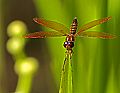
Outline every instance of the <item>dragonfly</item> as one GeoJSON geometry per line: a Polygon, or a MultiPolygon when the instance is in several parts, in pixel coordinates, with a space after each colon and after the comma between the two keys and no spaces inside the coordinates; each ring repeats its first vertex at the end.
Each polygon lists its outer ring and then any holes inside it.
{"type": "Polygon", "coordinates": [[[33,20],[37,23],[41,25],[52,29],[56,31],[44,31],[36,32],[25,35],[25,38],[40,38],[55,37],[66,36],[66,37],[65,41],[63,45],[66,49],[67,51],[65,52],[71,55],[72,55],[74,45],[75,39],[77,36],[82,37],[93,37],[105,39],[109,39],[116,38],[116,35],[111,34],[103,32],[89,31],[85,31],[93,27],[106,22],[111,19],[111,16],[104,18],[95,20],[88,23],[78,28],[78,31],[76,32],[78,25],[77,17],[74,18],[70,27],[70,29],[68,28],[64,25],[60,23],[48,20],[41,18],[33,18],[33,20]]]}
{"type": "Polygon", "coordinates": [[[77,37],[92,37],[96,38],[109,39],[116,38],[116,35],[111,34],[102,32],[90,31],[85,31],[93,27],[106,22],[111,19],[111,16],[108,17],[104,18],[95,20],[88,23],[80,27],[79,28],[78,25],[77,17],[74,18],[70,27],[71,28],[68,28],[64,25],[60,23],[48,20],[41,18],[33,18],[33,20],[37,23],[41,25],[52,29],[56,31],[44,31],[36,32],[25,35],[25,38],[40,38],[55,37],[66,36],[66,37],[65,41],[63,45],[66,49],[66,53],[63,65],[61,74],[60,87],[59,93],[63,92],[63,90],[67,90],[65,88],[67,87],[62,87],[65,85],[69,87],[69,88],[69,89],[73,89],[70,87],[70,83],[72,87],[72,72],[72,71],[71,58],[72,57],[73,49],[76,36],[77,37]],[[68,73],[67,73],[68,71],[65,71],[68,70],[69,69],[69,71],[71,71],[71,72],[70,72],[68,73]],[[78,27],[78,31],[77,32],[77,27],[78,27]],[[65,76],[69,76],[69,80],[68,77],[65,76]],[[68,66],[70,64],[71,66],[68,66]],[[67,67],[69,68],[67,69],[67,68],[67,67]],[[69,84],[69,86],[67,85],[69,84]]]}

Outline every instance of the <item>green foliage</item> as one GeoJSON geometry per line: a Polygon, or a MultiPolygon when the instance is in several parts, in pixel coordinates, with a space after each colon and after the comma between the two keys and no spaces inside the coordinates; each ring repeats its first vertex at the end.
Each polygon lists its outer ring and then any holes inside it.
{"type": "Polygon", "coordinates": [[[7,28],[8,36],[10,36],[10,37],[7,43],[7,49],[9,53],[13,56],[15,63],[15,72],[16,72],[18,76],[18,80],[16,88],[15,93],[30,93],[32,82],[33,76],[36,71],[37,71],[38,67],[38,61],[34,58],[30,57],[26,57],[26,56],[23,50],[24,50],[24,48],[26,41],[25,43],[25,38],[22,36],[26,34],[27,30],[27,28],[25,24],[21,21],[14,21],[8,25],[8,30],[7,28]]]}
{"type": "Polygon", "coordinates": [[[21,38],[13,37],[9,39],[7,43],[7,49],[9,52],[10,53],[16,56],[18,54],[23,50],[25,43],[25,39],[21,38]]]}
{"type": "Polygon", "coordinates": [[[12,22],[8,25],[8,29],[7,30],[8,36],[13,37],[11,36],[18,37],[16,36],[20,37],[21,35],[21,37],[26,34],[27,28],[24,22],[17,20],[16,20],[12,22]]]}
{"type": "Polygon", "coordinates": [[[65,56],[63,67],[62,66],[61,79],[60,84],[59,93],[72,93],[72,63],[71,65],[72,62],[69,54],[66,53],[66,58],[65,56]]]}
{"type": "MultiPolygon", "coordinates": [[[[118,73],[119,73],[119,56],[118,58],[119,52],[119,48],[120,44],[119,43],[119,39],[109,40],[93,39],[81,38],[77,38],[75,45],[72,64],[73,64],[73,93],[117,93],[120,88],[120,77],[118,73]]],[[[86,23],[96,19],[102,18],[108,16],[112,16],[112,20],[111,20],[107,23],[105,23],[101,25],[91,29],[92,30],[107,32],[117,34],[119,34],[119,27],[118,23],[120,19],[119,12],[119,5],[118,5],[120,2],[117,0],[114,3],[114,0],[73,0],[75,1],[69,0],[62,0],[64,1],[58,0],[36,0],[35,3],[39,14],[40,14],[45,18],[51,20],[55,20],[70,26],[70,23],[76,15],[79,21],[79,26],[86,23]]],[[[52,63],[52,67],[57,85],[58,87],[60,76],[59,74],[62,66],[64,56],[63,54],[65,51],[62,46],[62,42],[64,42],[64,39],[60,39],[58,38],[56,39],[50,39],[48,40],[50,49],[51,50],[51,54],[53,58],[52,63]],[[58,44],[57,41],[61,41],[58,44]]]]}
{"type": "Polygon", "coordinates": [[[35,58],[29,57],[27,57],[27,58],[19,60],[17,60],[15,66],[15,70],[19,78],[18,79],[17,87],[16,88],[16,92],[17,92],[20,93],[18,92],[25,93],[30,93],[31,89],[32,81],[34,74],[37,70],[38,68],[38,62],[35,58]]]}
{"type": "MultiPolygon", "coordinates": [[[[111,40],[92,39],[86,38],[79,38],[81,37],[76,38],[75,45],[73,52],[72,61],[70,60],[69,56],[65,57],[65,51],[66,51],[63,46],[62,46],[65,39],[65,37],[59,37],[55,38],[51,38],[47,39],[51,57],[52,57],[51,68],[56,85],[59,92],[60,93],[119,93],[120,89],[120,56],[119,58],[120,50],[120,40],[119,38],[111,40]],[[61,72],[62,67],[64,59],[66,59],[65,62],[65,69],[61,72]],[[72,67],[71,69],[71,65],[72,63],[72,67]]],[[[103,18],[108,16],[112,16],[112,19],[106,23],[103,24],[94,28],[90,29],[91,31],[95,30],[95,31],[112,33],[118,35],[120,35],[120,30],[119,32],[120,26],[119,27],[120,22],[120,0],[33,0],[36,7],[36,9],[39,15],[39,17],[43,17],[48,20],[52,20],[66,25],[69,28],[72,21],[75,16],[78,18],[78,26],[80,26],[86,23],[96,19],[103,18]]],[[[27,30],[27,29],[26,25],[22,22],[18,20],[14,21],[8,26],[7,31],[8,36],[10,37],[7,43],[7,49],[8,51],[12,56],[15,62],[15,70],[18,76],[18,81],[15,92],[18,93],[30,93],[32,82],[33,77],[38,68],[38,63],[36,59],[27,57],[25,53],[24,52],[24,48],[26,41],[22,36],[26,34],[27,30]],[[26,67],[28,68],[29,66],[29,69],[25,69],[26,67]]],[[[2,76],[4,68],[4,62],[5,57],[4,50],[4,43],[5,41],[3,29],[4,21],[3,22],[4,18],[3,16],[8,17],[7,13],[0,8],[1,13],[0,16],[0,62],[3,62],[0,66],[0,83],[3,77],[4,76],[2,76]]],[[[0,86],[0,93],[6,93],[2,87],[1,83],[0,86]]],[[[5,9],[5,6],[3,5],[7,3],[2,1],[4,0],[0,0],[0,6],[4,6],[5,9]]],[[[45,29],[46,32],[49,29],[45,29]]],[[[24,12],[23,14],[20,15],[24,15],[24,12]]]]}

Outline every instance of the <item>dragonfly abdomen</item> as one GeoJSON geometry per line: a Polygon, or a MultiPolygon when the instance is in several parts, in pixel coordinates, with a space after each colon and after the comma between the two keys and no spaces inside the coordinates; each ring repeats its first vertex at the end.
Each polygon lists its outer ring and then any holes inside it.
{"type": "Polygon", "coordinates": [[[70,27],[70,34],[74,34],[73,35],[75,34],[77,29],[77,23],[78,25],[77,20],[77,18],[75,17],[70,27]]]}

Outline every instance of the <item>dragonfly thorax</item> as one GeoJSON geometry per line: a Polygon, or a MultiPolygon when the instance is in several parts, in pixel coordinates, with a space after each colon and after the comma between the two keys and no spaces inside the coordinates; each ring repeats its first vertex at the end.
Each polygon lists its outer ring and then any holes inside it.
{"type": "Polygon", "coordinates": [[[66,41],[74,42],[75,40],[74,39],[74,35],[70,34],[72,35],[67,35],[65,42],[66,41]]]}

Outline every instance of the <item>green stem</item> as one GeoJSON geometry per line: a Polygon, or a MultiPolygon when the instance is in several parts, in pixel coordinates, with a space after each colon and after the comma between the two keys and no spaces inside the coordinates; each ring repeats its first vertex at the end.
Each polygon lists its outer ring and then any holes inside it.
{"type": "Polygon", "coordinates": [[[32,77],[34,76],[30,75],[19,75],[19,78],[17,86],[16,91],[15,93],[20,93],[18,92],[23,93],[30,93],[31,86],[32,84],[31,85],[32,81],[32,77]]]}
{"type": "Polygon", "coordinates": [[[67,53],[66,52],[66,57],[65,57],[63,66],[61,76],[60,86],[59,93],[72,93],[72,70],[71,59],[71,55],[67,53]]]}

